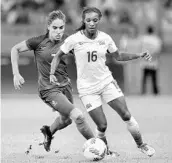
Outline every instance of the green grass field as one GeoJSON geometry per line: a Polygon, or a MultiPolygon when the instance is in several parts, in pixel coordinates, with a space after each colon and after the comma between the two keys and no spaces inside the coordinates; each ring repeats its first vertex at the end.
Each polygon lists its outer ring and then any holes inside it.
{"type": "MultiPolygon", "coordinates": [[[[51,124],[58,114],[52,112],[50,108],[39,99],[37,95],[2,95],[1,106],[1,157],[1,163],[84,163],[88,162],[82,154],[82,146],[85,140],[78,132],[74,124],[73,124],[65,129],[57,132],[52,143],[52,151],[49,153],[45,153],[42,146],[37,146],[36,143],[42,140],[42,136],[39,131],[40,127],[45,124],[51,124]],[[33,152],[29,155],[25,155],[25,152],[29,144],[33,144],[33,152]],[[54,153],[57,149],[58,153],[54,153]]],[[[132,96],[126,98],[130,111],[140,124],[140,128],[145,141],[156,149],[156,154],[150,158],[146,156],[139,151],[126,128],[126,126],[120,118],[111,108],[104,104],[104,110],[108,120],[108,126],[107,135],[111,148],[119,152],[120,156],[117,158],[105,159],[99,162],[103,163],[107,162],[122,163],[172,163],[172,97],[166,96],[154,97],[150,96],[140,97],[132,96]]],[[[95,129],[95,126],[85,111],[79,99],[75,95],[75,105],[83,110],[93,130],[95,129]]]]}

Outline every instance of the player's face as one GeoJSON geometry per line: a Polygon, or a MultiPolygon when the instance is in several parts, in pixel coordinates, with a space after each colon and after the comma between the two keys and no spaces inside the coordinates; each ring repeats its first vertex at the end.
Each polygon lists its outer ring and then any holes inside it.
{"type": "Polygon", "coordinates": [[[86,12],[84,21],[86,29],[89,33],[95,33],[97,31],[97,27],[100,19],[99,20],[99,15],[95,12],[89,12],[91,13],[87,13],[86,12]]]}
{"type": "Polygon", "coordinates": [[[52,21],[52,23],[48,26],[49,34],[50,39],[55,40],[60,40],[62,37],[64,33],[65,27],[65,22],[61,19],[57,19],[59,18],[55,19],[56,20],[52,21]]]}

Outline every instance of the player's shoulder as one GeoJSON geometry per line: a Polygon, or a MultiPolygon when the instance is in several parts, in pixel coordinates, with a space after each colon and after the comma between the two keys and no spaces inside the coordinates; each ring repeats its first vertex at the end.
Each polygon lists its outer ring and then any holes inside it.
{"type": "Polygon", "coordinates": [[[82,32],[83,31],[77,31],[71,35],[73,38],[77,37],[81,37],[83,35],[82,32]]]}
{"type": "Polygon", "coordinates": [[[44,35],[33,36],[26,40],[26,43],[28,47],[32,50],[36,50],[36,49],[38,46],[39,45],[43,42],[43,40],[47,37],[46,34],[42,34],[44,35]]]}
{"type": "Polygon", "coordinates": [[[78,31],[74,33],[67,37],[68,40],[71,40],[75,42],[75,41],[79,39],[82,35],[80,31],[78,31]]]}
{"type": "Polygon", "coordinates": [[[32,37],[34,39],[38,41],[42,41],[47,37],[49,36],[47,34],[43,34],[41,35],[40,35],[32,37]]]}
{"type": "Polygon", "coordinates": [[[65,38],[69,37],[69,34],[65,33],[63,35],[63,39],[67,39],[65,38]]]}
{"type": "Polygon", "coordinates": [[[44,34],[40,35],[34,36],[28,39],[27,42],[30,42],[32,44],[37,44],[37,45],[41,43],[42,41],[43,43],[43,39],[44,40],[48,37],[47,34],[44,34]]]}
{"type": "Polygon", "coordinates": [[[102,31],[97,31],[99,32],[99,36],[105,39],[110,39],[112,37],[110,35],[102,31]]]}

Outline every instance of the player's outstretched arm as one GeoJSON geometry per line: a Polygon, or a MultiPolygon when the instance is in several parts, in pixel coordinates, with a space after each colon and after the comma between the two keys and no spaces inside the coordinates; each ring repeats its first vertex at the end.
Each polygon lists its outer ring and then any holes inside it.
{"type": "Polygon", "coordinates": [[[18,59],[19,61],[19,55],[22,51],[23,52],[30,50],[26,44],[26,41],[23,41],[17,44],[13,47],[12,46],[11,53],[11,61],[12,67],[13,77],[13,81],[15,89],[20,89],[24,83],[25,82],[23,77],[20,75],[19,70],[18,59]]]}
{"type": "Polygon", "coordinates": [[[54,76],[56,69],[58,66],[60,62],[61,57],[66,54],[62,51],[60,50],[58,50],[58,51],[55,55],[51,63],[50,74],[50,83],[54,84],[58,84],[56,83],[58,82],[56,77],[54,76]]]}
{"type": "Polygon", "coordinates": [[[143,58],[148,61],[151,61],[152,57],[148,52],[137,53],[133,53],[121,52],[117,51],[113,53],[107,53],[107,63],[109,62],[113,62],[111,61],[115,62],[115,60],[120,61],[127,61],[136,59],[143,58]]]}

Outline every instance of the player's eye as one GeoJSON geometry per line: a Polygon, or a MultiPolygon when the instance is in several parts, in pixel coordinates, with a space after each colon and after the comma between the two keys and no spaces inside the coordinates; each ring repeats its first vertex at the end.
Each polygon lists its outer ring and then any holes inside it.
{"type": "Polygon", "coordinates": [[[95,19],[92,21],[97,22],[98,22],[98,19],[95,19]]]}
{"type": "Polygon", "coordinates": [[[90,19],[86,19],[86,22],[90,22],[91,20],[90,19]]]}
{"type": "Polygon", "coordinates": [[[65,27],[63,26],[58,27],[61,29],[62,29],[65,27]]]}
{"type": "Polygon", "coordinates": [[[54,31],[56,29],[58,28],[55,26],[53,26],[54,31]]]}

